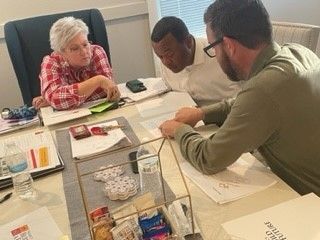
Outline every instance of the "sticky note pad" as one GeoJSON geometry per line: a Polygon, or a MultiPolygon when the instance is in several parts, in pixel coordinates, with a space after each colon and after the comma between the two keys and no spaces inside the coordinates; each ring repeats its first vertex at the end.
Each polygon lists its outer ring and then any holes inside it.
{"type": "Polygon", "coordinates": [[[112,107],[115,103],[116,102],[104,102],[102,103],[97,105],[90,108],[88,109],[93,113],[99,113],[104,111],[112,107]]]}
{"type": "Polygon", "coordinates": [[[40,167],[44,167],[49,165],[48,150],[48,148],[46,147],[42,147],[40,148],[39,149],[39,153],[40,167]]]}

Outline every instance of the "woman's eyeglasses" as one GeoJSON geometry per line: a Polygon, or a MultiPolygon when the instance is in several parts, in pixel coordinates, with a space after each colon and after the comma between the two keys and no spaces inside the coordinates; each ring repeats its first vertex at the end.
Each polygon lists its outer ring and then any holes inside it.
{"type": "Polygon", "coordinates": [[[70,52],[71,53],[76,54],[80,54],[82,50],[83,50],[87,51],[91,46],[91,42],[89,41],[87,42],[86,42],[80,45],[74,45],[69,48],[67,48],[70,52]]]}

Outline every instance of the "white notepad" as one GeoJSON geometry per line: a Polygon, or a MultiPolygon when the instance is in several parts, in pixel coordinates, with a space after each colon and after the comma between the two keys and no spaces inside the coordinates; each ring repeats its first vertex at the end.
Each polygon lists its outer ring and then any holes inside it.
{"type": "Polygon", "coordinates": [[[80,107],[74,109],[66,110],[62,110],[58,111],[49,106],[39,109],[41,110],[41,114],[44,126],[49,126],[76,119],[88,116],[92,114],[92,113],[89,108],[93,107],[100,104],[104,102],[106,102],[106,98],[102,98],[104,99],[100,99],[93,101],[83,103],[80,107]]]}
{"type": "MultiPolygon", "coordinates": [[[[77,140],[73,138],[70,132],[69,132],[71,144],[72,152],[72,157],[78,159],[96,155],[102,153],[107,152],[118,147],[125,147],[131,145],[131,142],[120,128],[108,131],[108,135],[93,135],[87,138],[77,140]]],[[[88,126],[89,130],[93,127],[114,126],[118,125],[118,121],[108,121],[110,122],[105,122],[88,126]]]]}
{"type": "Polygon", "coordinates": [[[255,240],[259,239],[268,240],[320,240],[320,198],[313,193],[288,201],[275,206],[225,223],[222,226],[230,236],[232,239],[255,240]]]}

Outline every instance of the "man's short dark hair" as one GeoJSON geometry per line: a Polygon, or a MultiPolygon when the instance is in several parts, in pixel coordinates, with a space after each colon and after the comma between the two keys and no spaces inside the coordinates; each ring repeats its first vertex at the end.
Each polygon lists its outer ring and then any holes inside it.
{"type": "Polygon", "coordinates": [[[217,0],[208,7],[204,15],[204,22],[208,24],[217,37],[230,36],[228,37],[234,38],[244,46],[248,48],[253,49],[264,43],[270,43],[272,40],[272,29],[268,12],[266,10],[263,4],[260,0],[217,0]]]}
{"type": "Polygon", "coordinates": [[[154,27],[152,32],[151,37],[152,42],[158,42],[162,40],[168,33],[171,33],[178,42],[182,42],[189,36],[189,32],[184,22],[179,18],[172,16],[167,16],[169,17],[164,17],[160,20],[158,21],[154,27]]]}

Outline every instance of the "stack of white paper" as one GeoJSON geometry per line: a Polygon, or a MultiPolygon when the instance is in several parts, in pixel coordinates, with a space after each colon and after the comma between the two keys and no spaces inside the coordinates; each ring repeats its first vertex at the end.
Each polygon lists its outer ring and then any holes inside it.
{"type": "Polygon", "coordinates": [[[141,92],[135,93],[131,92],[126,86],[125,83],[118,84],[118,87],[122,98],[126,98],[127,97],[134,101],[139,101],[148,98],[156,96],[166,92],[170,90],[169,89],[165,82],[160,78],[139,78],[138,80],[142,82],[146,88],[146,90],[141,92]]]}
{"type": "Polygon", "coordinates": [[[178,110],[183,107],[187,107],[196,106],[196,104],[189,94],[185,92],[175,92],[171,91],[173,92],[169,92],[162,97],[161,98],[157,98],[137,104],[136,105],[137,108],[140,114],[143,118],[148,118],[170,113],[176,112],[178,110]]]}
{"type": "MultiPolygon", "coordinates": [[[[78,159],[95,155],[105,152],[109,151],[117,146],[121,147],[125,147],[131,145],[130,141],[125,134],[120,128],[109,130],[107,135],[93,135],[87,138],[77,140],[72,137],[71,132],[70,137],[72,152],[72,157],[78,159]]],[[[88,126],[89,130],[93,127],[114,126],[118,125],[118,121],[111,121],[88,126]]]]}
{"type": "Polygon", "coordinates": [[[185,161],[181,163],[181,167],[185,175],[186,175],[196,184],[211,198],[218,203],[221,204],[239,199],[262,190],[276,183],[276,180],[273,178],[272,173],[249,153],[245,153],[233,164],[223,171],[213,175],[205,175],[198,171],[189,163],[185,161]]]}
{"type": "MultiPolygon", "coordinates": [[[[28,162],[28,166],[31,173],[55,168],[63,163],[59,159],[58,153],[53,139],[50,131],[34,130],[32,132],[0,140],[0,158],[3,158],[5,154],[5,144],[12,142],[16,143],[19,148],[26,153],[28,162]]],[[[10,178],[9,172],[5,171],[6,165],[3,161],[0,165],[0,180],[10,178]]]]}
{"type": "Polygon", "coordinates": [[[39,124],[39,120],[38,116],[36,116],[31,119],[25,120],[27,119],[17,119],[5,120],[0,117],[0,134],[6,133],[14,131],[31,126],[33,126],[39,124]]]}
{"type": "MultiPolygon", "coordinates": [[[[158,128],[160,124],[167,120],[174,118],[176,111],[183,107],[187,107],[196,106],[196,104],[187,92],[176,92],[170,91],[160,98],[156,98],[142,103],[136,104],[136,106],[141,116],[147,119],[140,124],[155,137],[160,137],[161,133],[158,128]]],[[[202,120],[197,126],[203,125],[202,120]]]]}
{"type": "Polygon", "coordinates": [[[267,209],[233,220],[222,225],[232,239],[257,240],[257,239],[272,240],[320,240],[320,198],[312,193],[293,200],[288,201],[267,209]]]}
{"type": "Polygon", "coordinates": [[[42,108],[41,109],[41,115],[43,122],[45,126],[48,126],[68,121],[72,120],[91,115],[92,113],[89,108],[100,104],[106,101],[106,98],[102,98],[104,99],[100,99],[93,101],[87,102],[83,104],[78,108],[67,110],[62,110],[58,111],[49,106],[42,108]]]}

